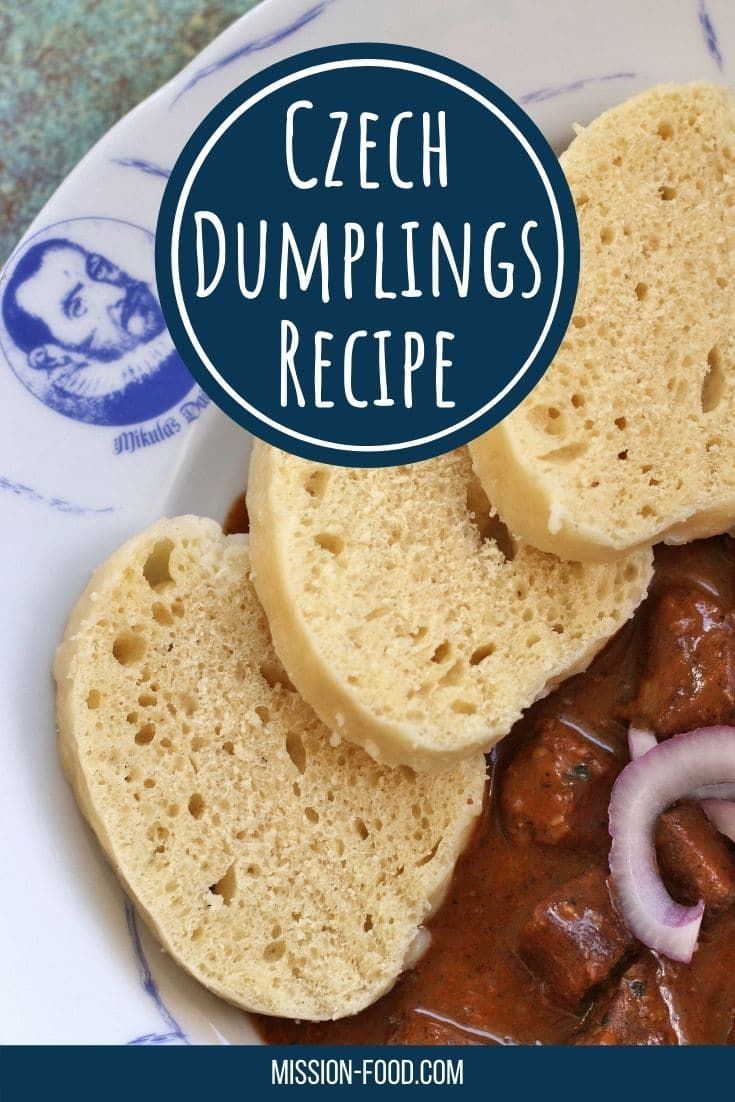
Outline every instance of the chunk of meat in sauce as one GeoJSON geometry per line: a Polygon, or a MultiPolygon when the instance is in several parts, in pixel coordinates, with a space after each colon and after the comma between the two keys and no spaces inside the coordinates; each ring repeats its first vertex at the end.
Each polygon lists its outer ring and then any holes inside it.
{"type": "Polygon", "coordinates": [[[728,1037],[735,1021],[735,909],[729,908],[703,924],[697,947],[690,963],[674,962],[662,956],[658,957],[658,972],[661,990],[666,993],[672,1021],[683,1044],[717,1044],[732,1043],[735,1037],[728,1037]]]}
{"type": "Polygon", "coordinates": [[[668,1010],[659,986],[655,959],[647,954],[644,958],[632,964],[623,974],[615,986],[594,1008],[575,1042],[579,1045],[662,1045],[677,1044],[677,1039],[670,1023],[668,1010]]]}
{"type": "Polygon", "coordinates": [[[545,980],[562,1003],[572,1006],[578,1004],[590,989],[603,982],[635,942],[623,924],[613,904],[604,871],[594,866],[576,877],[537,905],[521,934],[521,952],[531,969],[545,980]]]}
{"type": "Polygon", "coordinates": [[[536,735],[522,746],[510,764],[504,776],[501,797],[504,825],[514,839],[557,845],[595,845],[606,840],[608,828],[608,810],[611,788],[621,764],[611,753],[595,745],[572,728],[557,719],[542,721],[536,735]]]}
{"type": "Polygon", "coordinates": [[[673,892],[682,903],[693,904],[703,898],[708,913],[715,913],[735,904],[735,848],[715,829],[699,806],[693,803],[683,802],[664,812],[657,825],[656,834],[657,857],[662,874],[673,892]]]}
{"type": "Polygon", "coordinates": [[[645,659],[635,712],[639,723],[652,729],[660,736],[667,736],[705,726],[735,721],[735,624],[732,613],[726,613],[715,599],[696,587],[674,587],[664,591],[655,602],[647,626],[645,659]]]}

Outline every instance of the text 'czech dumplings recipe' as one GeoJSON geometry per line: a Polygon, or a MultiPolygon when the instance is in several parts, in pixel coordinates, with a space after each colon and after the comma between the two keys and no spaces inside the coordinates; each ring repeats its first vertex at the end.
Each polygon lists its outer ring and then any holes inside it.
{"type": "Polygon", "coordinates": [[[378,466],[419,460],[448,451],[498,423],[538,382],[563,337],[573,306],[580,264],[577,228],[571,195],[551,148],[519,106],[482,76],[437,55],[400,47],[368,45],[333,47],[299,55],[248,80],[220,103],[197,130],[175,165],[162,205],[156,237],[157,280],[166,319],[180,353],[203,388],[228,414],[255,434],[302,457],[353,466],[378,466]]]}

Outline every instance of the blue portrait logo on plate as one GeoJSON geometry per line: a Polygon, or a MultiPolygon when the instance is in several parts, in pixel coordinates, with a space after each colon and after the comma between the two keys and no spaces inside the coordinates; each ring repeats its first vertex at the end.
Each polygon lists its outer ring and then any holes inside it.
{"type": "Polygon", "coordinates": [[[50,408],[72,419],[97,425],[116,426],[147,420],[166,412],[187,394],[195,382],[177,353],[166,326],[156,292],[152,234],[127,222],[101,218],[80,218],[53,225],[25,241],[7,267],[0,289],[0,342],[15,375],[32,394],[50,408]]]}

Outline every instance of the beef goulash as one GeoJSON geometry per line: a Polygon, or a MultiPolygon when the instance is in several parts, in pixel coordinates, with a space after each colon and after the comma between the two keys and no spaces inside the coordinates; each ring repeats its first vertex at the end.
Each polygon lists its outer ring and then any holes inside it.
{"type": "Polygon", "coordinates": [[[724,535],[680,547],[657,547],[650,596],[586,672],[570,680],[530,710],[491,754],[491,796],[471,847],[460,860],[447,901],[431,923],[432,944],[425,956],[381,1001],[351,1019],[319,1024],[260,1018],[262,1036],[272,1043],[508,1044],[541,1042],[586,1045],[735,1044],[735,845],[716,830],[697,802],[681,801],[660,816],[656,831],[658,861],[668,890],[680,903],[706,902],[698,946],[688,965],[647,949],[626,929],[614,904],[609,881],[608,805],[613,783],[629,759],[627,736],[629,724],[647,728],[663,740],[704,725],[735,723],[735,540],[724,535]]]}

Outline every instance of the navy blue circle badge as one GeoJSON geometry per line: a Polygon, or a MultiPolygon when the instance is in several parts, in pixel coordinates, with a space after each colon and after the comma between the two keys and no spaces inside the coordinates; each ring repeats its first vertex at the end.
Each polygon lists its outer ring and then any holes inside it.
{"type": "Polygon", "coordinates": [[[551,148],[523,110],[491,82],[455,62],[425,51],[377,43],[312,50],[270,67],[231,92],[202,122],[178,159],[164,195],[156,235],[156,269],[161,306],[179,352],[202,387],[228,414],[254,434],[303,457],[350,466],[380,466],[421,460],[451,450],[501,421],[539,381],[563,338],[574,304],[579,272],[579,236],[570,190],[551,148]]]}

